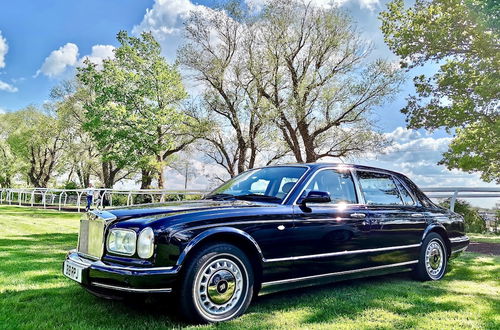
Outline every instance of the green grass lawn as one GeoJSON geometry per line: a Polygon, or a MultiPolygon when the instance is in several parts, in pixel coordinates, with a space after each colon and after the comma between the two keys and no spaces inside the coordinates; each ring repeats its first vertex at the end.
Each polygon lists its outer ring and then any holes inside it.
{"type": "MultiPolygon", "coordinates": [[[[337,328],[347,329],[424,328],[444,329],[449,328],[500,328],[500,258],[466,253],[451,263],[449,272],[441,282],[414,282],[407,273],[354,280],[333,284],[266,295],[256,299],[242,318],[216,326],[218,328],[322,328],[326,329],[337,328]]],[[[79,215],[75,214],[15,207],[0,206],[0,328],[10,329],[29,328],[99,328],[142,329],[182,327],[187,325],[179,321],[171,302],[143,304],[116,302],[99,299],[86,292],[76,284],[61,275],[61,265],[65,252],[76,246],[79,215]]]]}
{"type": "Polygon", "coordinates": [[[500,243],[500,235],[488,234],[480,234],[471,233],[467,234],[472,242],[491,243],[500,243]]]}

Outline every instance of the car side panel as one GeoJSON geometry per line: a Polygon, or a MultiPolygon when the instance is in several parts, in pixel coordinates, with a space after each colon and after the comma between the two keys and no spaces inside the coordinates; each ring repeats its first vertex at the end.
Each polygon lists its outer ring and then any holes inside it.
{"type": "MultiPolygon", "coordinates": [[[[209,221],[204,220],[203,224],[191,223],[169,228],[169,233],[165,233],[157,248],[158,252],[158,263],[176,264],[186,248],[194,248],[189,244],[195,239],[216,228],[229,228],[209,235],[205,239],[216,240],[229,240],[236,244],[248,245],[250,241],[257,246],[256,250],[260,249],[259,256],[263,269],[263,275],[266,282],[286,278],[290,275],[292,261],[273,263],[267,263],[266,259],[283,258],[292,255],[292,245],[290,245],[291,235],[290,230],[293,226],[293,218],[291,214],[291,207],[284,206],[282,207],[270,209],[275,212],[265,215],[248,213],[243,215],[213,219],[209,221]],[[245,235],[239,235],[234,231],[242,231],[245,235]],[[281,231],[278,227],[286,229],[281,231]],[[228,229],[233,227],[235,230],[228,229]]],[[[189,250],[186,254],[186,259],[189,259],[189,250]]],[[[196,244],[201,244],[205,240],[201,240],[196,244]]]]}

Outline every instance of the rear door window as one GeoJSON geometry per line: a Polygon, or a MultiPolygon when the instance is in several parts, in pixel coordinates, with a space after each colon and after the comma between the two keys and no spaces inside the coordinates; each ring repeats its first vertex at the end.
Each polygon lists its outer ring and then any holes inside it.
{"type": "Polygon", "coordinates": [[[415,205],[415,202],[412,196],[403,184],[396,178],[394,179],[399,189],[399,191],[401,195],[402,201],[403,199],[404,204],[410,206],[415,205]]]}
{"type": "Polygon", "coordinates": [[[366,204],[373,205],[404,205],[397,186],[391,175],[381,173],[365,171],[357,171],[357,174],[360,185],[366,204]]]}

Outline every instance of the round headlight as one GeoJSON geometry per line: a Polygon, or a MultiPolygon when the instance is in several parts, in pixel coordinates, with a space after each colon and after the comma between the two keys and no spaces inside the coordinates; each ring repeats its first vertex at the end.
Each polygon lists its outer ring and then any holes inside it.
{"type": "Polygon", "coordinates": [[[149,227],[147,227],[140,232],[137,242],[137,252],[140,258],[146,259],[150,258],[153,254],[154,250],[154,234],[153,230],[149,227]]]}

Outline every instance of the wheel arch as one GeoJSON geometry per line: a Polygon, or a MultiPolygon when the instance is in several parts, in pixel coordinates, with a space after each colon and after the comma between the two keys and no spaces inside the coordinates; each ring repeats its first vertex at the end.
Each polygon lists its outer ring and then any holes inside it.
{"type": "Polygon", "coordinates": [[[428,226],[424,232],[422,239],[422,243],[428,235],[433,232],[439,234],[443,239],[446,246],[447,257],[449,258],[451,254],[451,243],[448,237],[448,234],[446,229],[443,225],[439,224],[432,224],[428,226]]]}
{"type": "Polygon", "coordinates": [[[232,227],[218,227],[204,231],[193,238],[184,249],[179,256],[176,265],[181,267],[196,251],[210,243],[230,243],[241,249],[249,258],[252,264],[256,282],[260,282],[264,258],[259,245],[251,235],[242,230],[232,227]]]}

